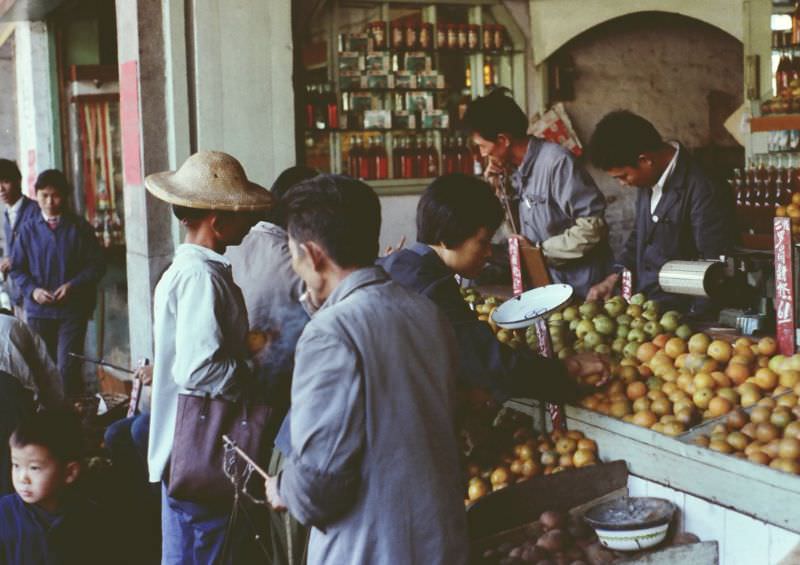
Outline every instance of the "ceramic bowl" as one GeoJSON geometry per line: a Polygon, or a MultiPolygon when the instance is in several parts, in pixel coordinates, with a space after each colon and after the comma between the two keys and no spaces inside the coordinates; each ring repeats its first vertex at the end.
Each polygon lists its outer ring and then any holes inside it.
{"type": "Polygon", "coordinates": [[[676,508],[673,503],[665,499],[649,497],[624,497],[596,505],[587,511],[584,518],[595,531],[601,544],[610,549],[622,551],[636,551],[657,545],[664,540],[676,508]]]}

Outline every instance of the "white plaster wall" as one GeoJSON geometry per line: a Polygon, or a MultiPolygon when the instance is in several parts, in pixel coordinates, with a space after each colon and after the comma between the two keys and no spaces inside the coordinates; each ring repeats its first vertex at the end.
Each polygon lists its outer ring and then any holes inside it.
{"type": "Polygon", "coordinates": [[[292,79],[291,0],[271,0],[267,2],[254,2],[250,0],[193,0],[193,39],[194,81],[197,149],[212,149],[226,151],[241,160],[250,179],[269,187],[281,170],[295,163],[294,131],[294,96],[292,79]]]}
{"type": "Polygon", "coordinates": [[[631,475],[628,481],[629,495],[634,496],[648,496],[664,498],[673,502],[679,508],[678,531],[694,533],[703,541],[719,541],[719,565],[777,565],[800,541],[800,535],[782,529],[751,518],[745,515],[671,488],[631,475]]]}
{"type": "Polygon", "coordinates": [[[32,194],[36,176],[38,172],[55,166],[54,144],[52,124],[54,119],[52,98],[50,84],[50,53],[47,27],[44,22],[18,22],[15,29],[16,49],[15,66],[16,74],[18,139],[19,155],[18,163],[22,174],[22,189],[32,194]]]}
{"type": "MultiPolygon", "coordinates": [[[[668,14],[634,14],[593,28],[565,45],[558,53],[568,53],[575,66],[575,99],[564,104],[580,139],[586,144],[599,120],[609,111],[627,108],[648,118],[665,138],[679,140],[691,149],[714,147],[737,147],[736,143],[721,126],[722,121],[743,103],[743,45],[726,32],[696,20],[668,14]]],[[[634,223],[636,190],[623,188],[600,170],[589,170],[608,199],[607,219],[611,227],[611,243],[614,250],[619,251],[634,223]]]]}
{"type": "Polygon", "coordinates": [[[18,159],[17,152],[17,101],[15,83],[14,52],[14,40],[12,35],[0,49],[0,157],[14,160],[18,159]]]}
{"type": "Polygon", "coordinates": [[[395,247],[401,238],[405,236],[407,246],[416,241],[416,208],[419,199],[419,195],[403,195],[399,196],[380,196],[382,219],[382,223],[380,239],[380,248],[381,252],[388,246],[395,247]]]}

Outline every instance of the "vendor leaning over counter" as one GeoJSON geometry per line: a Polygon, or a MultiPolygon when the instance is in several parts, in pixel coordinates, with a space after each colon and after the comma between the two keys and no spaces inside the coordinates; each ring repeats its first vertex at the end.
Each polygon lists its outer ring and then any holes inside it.
{"type": "Polygon", "coordinates": [[[638,187],[635,224],[613,273],[590,290],[587,300],[605,298],[614,293],[624,267],[633,272],[633,289],[661,302],[664,307],[702,314],[709,306],[705,301],[663,292],[658,283],[659,270],[669,260],[715,259],[730,252],[736,240],[734,202],[730,192],[713,182],[684,146],[672,141],[664,141],[653,125],[645,119],[628,111],[616,111],[607,115],[599,122],[591,139],[589,152],[593,163],[626,186],[638,187]]]}
{"type": "Polygon", "coordinates": [[[569,151],[559,145],[527,135],[528,120],[525,114],[509,95],[508,89],[498,88],[488,95],[471,102],[464,119],[482,156],[489,159],[485,174],[495,187],[497,182],[504,182],[509,173],[519,212],[519,231],[530,243],[541,246],[553,282],[571,284],[579,297],[584,297],[592,285],[600,282],[607,273],[611,255],[605,218],[605,199],[588,173],[569,151]]]}
{"type": "Polygon", "coordinates": [[[558,360],[541,357],[528,350],[516,350],[498,341],[487,324],[478,319],[462,298],[454,274],[474,279],[483,269],[491,253],[491,239],[503,220],[503,209],[489,186],[478,178],[460,174],[442,176],[432,182],[420,199],[417,210],[417,243],[407,249],[398,250],[379,261],[395,282],[428,297],[442,309],[453,326],[458,344],[460,367],[459,376],[460,384],[485,389],[499,402],[515,397],[535,398],[557,402],[573,401],[578,395],[578,387],[573,378],[605,372],[607,368],[601,358],[593,354],[574,355],[565,364],[558,360]]]}

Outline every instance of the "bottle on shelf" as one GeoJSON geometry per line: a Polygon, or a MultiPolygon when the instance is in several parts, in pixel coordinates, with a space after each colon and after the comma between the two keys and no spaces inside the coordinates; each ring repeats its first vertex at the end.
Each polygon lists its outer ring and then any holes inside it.
{"type": "Polygon", "coordinates": [[[328,129],[338,129],[339,125],[338,112],[338,106],[336,96],[330,84],[326,84],[324,92],[324,100],[326,111],[326,124],[328,129]]]}
{"type": "Polygon", "coordinates": [[[361,145],[361,139],[357,136],[352,136],[350,139],[350,148],[348,154],[348,166],[347,168],[349,176],[355,178],[359,178],[360,170],[360,163],[363,155],[363,151],[361,145]]]}
{"type": "Polygon", "coordinates": [[[402,138],[399,136],[394,136],[392,144],[392,166],[393,178],[402,178],[402,170],[401,159],[403,151],[401,141],[402,143],[402,138]]]}
{"type": "Polygon", "coordinates": [[[414,157],[409,138],[405,137],[402,142],[401,165],[401,173],[400,177],[406,179],[414,178],[414,157]]]}
{"type": "Polygon", "coordinates": [[[444,174],[451,174],[458,171],[457,162],[457,157],[454,150],[453,140],[450,136],[446,136],[443,138],[442,149],[442,170],[444,174]]]}
{"type": "Polygon", "coordinates": [[[793,10],[792,16],[791,41],[792,45],[800,45],[800,2],[796,2],[794,12],[793,10]]]}
{"type": "Polygon", "coordinates": [[[375,151],[374,146],[374,138],[370,136],[366,138],[365,146],[362,157],[359,162],[359,178],[365,180],[372,180],[375,176],[374,155],[375,151]]]}
{"type": "Polygon", "coordinates": [[[384,145],[382,136],[375,137],[375,144],[373,148],[373,161],[374,179],[381,180],[388,179],[389,177],[388,157],[386,149],[384,145]]]}
{"type": "Polygon", "coordinates": [[[427,133],[426,138],[427,164],[427,169],[424,176],[429,177],[435,177],[439,176],[440,165],[439,164],[439,154],[436,148],[432,133],[427,133]]]}
{"type": "Polygon", "coordinates": [[[469,175],[473,175],[474,169],[473,156],[471,151],[467,146],[464,137],[458,135],[458,154],[459,172],[469,175]]]}
{"type": "Polygon", "coordinates": [[[775,76],[776,82],[776,96],[786,96],[790,90],[790,86],[789,86],[792,76],[794,64],[787,51],[783,51],[781,55],[775,76]]]}

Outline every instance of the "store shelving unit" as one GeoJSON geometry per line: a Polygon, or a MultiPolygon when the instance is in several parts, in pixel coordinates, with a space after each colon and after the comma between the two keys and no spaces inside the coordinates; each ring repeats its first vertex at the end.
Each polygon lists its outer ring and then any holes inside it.
{"type": "Polygon", "coordinates": [[[312,17],[325,20],[325,38],[327,61],[324,67],[304,68],[331,85],[341,116],[343,105],[343,97],[355,93],[369,93],[380,99],[380,109],[396,111],[403,96],[410,92],[428,93],[434,98],[434,109],[445,110],[451,120],[447,127],[423,128],[419,122],[416,128],[385,128],[363,129],[348,123],[346,128],[303,129],[301,136],[307,155],[315,152],[317,166],[327,165],[327,170],[334,173],[348,173],[346,165],[350,139],[356,135],[366,142],[368,137],[380,137],[388,155],[389,179],[368,181],[381,194],[417,194],[430,182],[430,178],[395,178],[393,148],[396,138],[416,135],[424,138],[430,134],[439,159],[438,170],[443,173],[442,157],[445,139],[458,134],[465,136],[467,132],[458,132],[457,107],[497,86],[509,87],[521,108],[526,109],[525,48],[525,35],[500,0],[441,0],[437,2],[406,0],[401,2],[362,0],[330,0],[322,5],[312,17]],[[339,34],[364,32],[370,21],[386,22],[387,48],[379,52],[401,60],[408,50],[391,49],[389,39],[391,23],[409,17],[418,18],[420,22],[432,25],[434,31],[433,48],[426,52],[432,59],[432,69],[445,75],[445,88],[341,88],[339,77],[339,34]],[[472,25],[499,24],[505,28],[505,44],[503,50],[436,50],[435,33],[437,23],[452,22],[472,25]],[[488,85],[483,81],[484,65],[488,59],[491,64],[492,79],[488,85]],[[471,81],[468,85],[463,81],[468,68],[471,81]]]}

